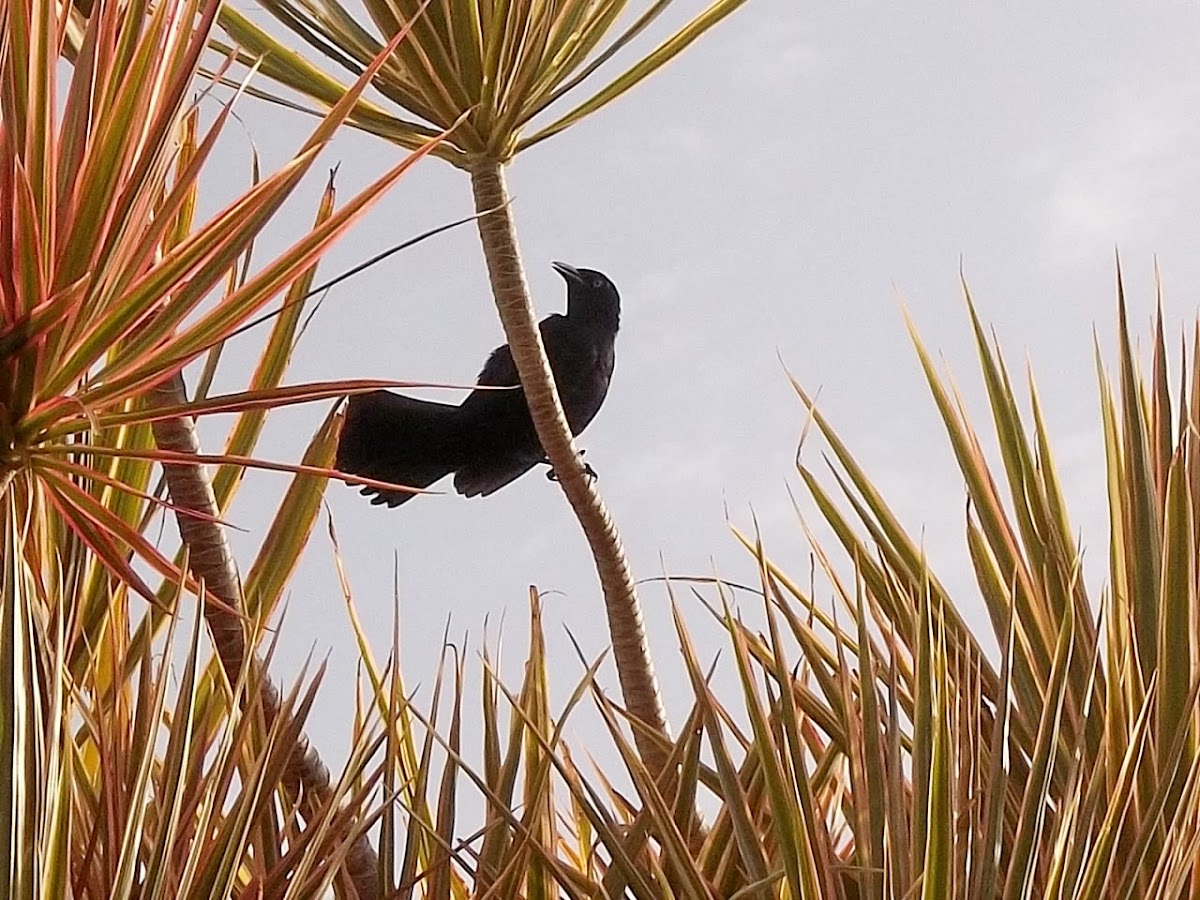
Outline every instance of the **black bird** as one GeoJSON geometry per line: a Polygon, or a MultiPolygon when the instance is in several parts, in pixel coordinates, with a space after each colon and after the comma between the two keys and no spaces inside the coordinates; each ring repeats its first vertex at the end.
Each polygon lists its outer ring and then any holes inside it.
{"type": "MultiPolygon", "coordinates": [[[[477,385],[493,387],[513,386],[515,390],[475,390],[459,405],[420,400],[382,390],[351,396],[340,436],[336,460],[337,468],[346,473],[423,489],[453,472],[455,490],[469,497],[492,494],[546,459],[535,430],[508,344],[493,350],[478,378],[477,385]]],[[[620,301],[616,286],[602,273],[555,262],[553,266],[568,283],[567,313],[550,315],[539,324],[540,331],[569,427],[576,436],[591,422],[604,401],[614,368],[620,301]]],[[[416,494],[365,487],[360,492],[373,496],[371,502],[396,507],[416,494]]]]}

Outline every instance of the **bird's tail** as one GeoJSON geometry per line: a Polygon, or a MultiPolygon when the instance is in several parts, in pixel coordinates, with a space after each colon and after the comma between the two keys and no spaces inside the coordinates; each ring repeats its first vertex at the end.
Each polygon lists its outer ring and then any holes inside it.
{"type": "MultiPolygon", "coordinates": [[[[336,466],[343,472],[417,488],[425,488],[462,465],[462,432],[460,410],[457,406],[412,398],[381,390],[350,397],[337,449],[336,466]]],[[[371,503],[396,507],[416,494],[363,487],[362,494],[373,495],[371,503]]]]}

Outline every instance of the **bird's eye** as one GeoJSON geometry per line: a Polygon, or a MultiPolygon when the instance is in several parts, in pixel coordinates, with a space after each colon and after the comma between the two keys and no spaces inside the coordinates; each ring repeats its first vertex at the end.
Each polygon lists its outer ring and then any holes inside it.
{"type": "Polygon", "coordinates": [[[592,280],[592,287],[596,289],[601,289],[604,285],[604,279],[597,277],[592,280]]]}

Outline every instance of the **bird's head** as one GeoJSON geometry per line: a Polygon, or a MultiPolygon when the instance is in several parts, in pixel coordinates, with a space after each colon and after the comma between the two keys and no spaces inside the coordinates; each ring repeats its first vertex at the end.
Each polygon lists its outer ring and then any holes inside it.
{"type": "Polygon", "coordinates": [[[575,320],[596,322],[615,331],[619,325],[620,298],[616,287],[610,279],[602,273],[591,269],[579,268],[559,262],[554,262],[553,267],[568,284],[568,316],[575,320]]]}

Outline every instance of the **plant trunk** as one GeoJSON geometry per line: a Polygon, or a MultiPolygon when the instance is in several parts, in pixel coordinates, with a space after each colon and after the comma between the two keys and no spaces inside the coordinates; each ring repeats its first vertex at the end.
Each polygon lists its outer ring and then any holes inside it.
{"type": "Polygon", "coordinates": [[[3,402],[0,402],[0,498],[4,495],[21,466],[19,457],[16,452],[12,425],[9,414],[3,402]]]}
{"type": "MultiPolygon", "coordinates": [[[[235,563],[222,527],[214,522],[186,514],[188,509],[213,517],[220,516],[207,467],[201,464],[175,464],[163,464],[171,504],[180,507],[175,516],[183,542],[188,551],[189,567],[193,577],[204,583],[207,592],[231,608],[212,603],[205,604],[204,614],[225,674],[231,684],[236,684],[246,664],[255,668],[251,682],[262,685],[261,707],[268,727],[280,715],[280,694],[256,656],[248,653],[243,620],[233,610],[243,610],[240,581],[235,563]]],[[[330,773],[305,735],[301,733],[284,772],[284,782],[300,789],[310,815],[331,801],[330,773]]],[[[380,896],[377,857],[365,833],[358,838],[345,859],[345,870],[361,900],[375,900],[380,896]]],[[[152,428],[158,449],[195,455],[201,452],[193,418],[183,417],[153,421],[152,428]]],[[[187,403],[186,388],[181,373],[147,393],[147,402],[155,408],[187,403]]]]}
{"type": "Polygon", "coordinates": [[[471,171],[480,234],[496,305],[541,444],[589,543],[603,591],[617,672],[626,708],[649,732],[634,727],[634,737],[642,759],[657,779],[666,765],[670,735],[646,641],[640,605],[631,571],[617,529],[592,481],[587,476],[566,421],[537,324],[522,265],[501,164],[485,160],[471,171]]]}

